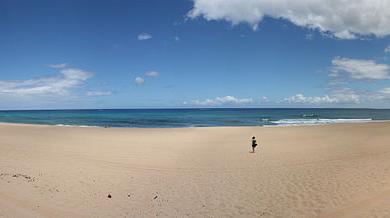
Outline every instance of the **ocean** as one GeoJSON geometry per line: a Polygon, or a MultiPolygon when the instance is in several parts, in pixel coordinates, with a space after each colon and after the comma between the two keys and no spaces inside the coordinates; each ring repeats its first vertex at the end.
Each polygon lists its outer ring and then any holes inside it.
{"type": "Polygon", "coordinates": [[[390,120],[390,109],[283,109],[279,108],[271,109],[226,108],[222,109],[117,109],[95,110],[34,110],[12,111],[0,111],[0,122],[14,123],[37,124],[93,127],[146,128],[167,128],[202,127],[229,126],[279,126],[302,125],[314,125],[340,123],[347,123],[368,122],[384,120],[390,120]]]}

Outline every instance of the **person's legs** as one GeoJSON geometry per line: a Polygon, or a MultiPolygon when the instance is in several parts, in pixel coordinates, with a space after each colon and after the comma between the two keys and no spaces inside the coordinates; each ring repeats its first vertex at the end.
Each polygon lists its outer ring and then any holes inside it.
{"type": "Polygon", "coordinates": [[[255,153],[255,148],[256,147],[252,146],[252,152],[255,153]]]}

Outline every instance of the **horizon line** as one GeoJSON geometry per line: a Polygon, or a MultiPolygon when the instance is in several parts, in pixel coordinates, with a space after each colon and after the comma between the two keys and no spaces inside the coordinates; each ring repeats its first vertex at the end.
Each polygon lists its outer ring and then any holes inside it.
{"type": "Polygon", "coordinates": [[[81,111],[96,110],[185,110],[200,109],[198,110],[207,109],[207,110],[214,109],[340,109],[371,110],[390,110],[390,108],[379,108],[357,107],[164,107],[158,108],[160,107],[152,108],[145,107],[141,107],[139,108],[81,108],[77,109],[75,108],[53,109],[0,109],[0,112],[26,111],[73,111],[77,110],[81,111]]]}

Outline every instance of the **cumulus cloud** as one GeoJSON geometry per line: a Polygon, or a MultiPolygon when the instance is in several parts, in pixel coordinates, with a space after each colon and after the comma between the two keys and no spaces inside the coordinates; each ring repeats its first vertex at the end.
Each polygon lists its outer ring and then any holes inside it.
{"type": "Polygon", "coordinates": [[[134,81],[137,85],[143,85],[145,82],[146,81],[146,77],[149,77],[154,78],[160,76],[160,73],[157,71],[149,71],[145,72],[142,76],[137,76],[134,81]]]}
{"type": "Polygon", "coordinates": [[[86,96],[96,97],[103,96],[108,96],[112,94],[110,91],[87,91],[86,94],[86,96]]]}
{"type": "Polygon", "coordinates": [[[152,35],[149,33],[140,33],[137,37],[138,40],[148,40],[152,38],[152,35]]]}
{"type": "Polygon", "coordinates": [[[145,82],[144,78],[139,76],[135,78],[134,82],[138,85],[143,85],[145,82]]]}
{"type": "Polygon", "coordinates": [[[293,96],[284,99],[285,102],[296,104],[320,105],[327,104],[356,104],[360,103],[360,95],[357,94],[351,90],[341,90],[331,95],[317,96],[306,96],[303,94],[297,94],[293,96]]]}
{"type": "Polygon", "coordinates": [[[363,80],[381,80],[390,78],[389,74],[390,66],[385,64],[379,64],[372,60],[353,59],[336,57],[332,61],[332,69],[330,75],[331,77],[336,78],[342,73],[347,73],[352,79],[363,80]]]}
{"type": "Polygon", "coordinates": [[[390,53],[390,45],[388,46],[384,49],[385,54],[386,53],[390,53]]]}
{"type": "Polygon", "coordinates": [[[273,18],[287,20],[298,26],[312,29],[316,29],[324,33],[329,34],[341,39],[354,39],[363,36],[373,35],[377,37],[384,37],[390,35],[390,1],[384,0],[193,0],[194,4],[193,8],[187,15],[192,18],[201,16],[207,20],[224,20],[230,22],[234,25],[240,23],[248,23],[255,29],[266,15],[273,18]]]}
{"type": "Polygon", "coordinates": [[[71,89],[77,87],[81,85],[87,80],[93,76],[93,74],[89,72],[74,68],[65,68],[66,66],[59,69],[59,74],[55,75],[32,79],[24,80],[0,80],[0,94],[15,95],[44,95],[48,94],[55,95],[61,95],[68,94],[71,89]]]}
{"type": "Polygon", "coordinates": [[[185,105],[189,105],[188,104],[196,106],[207,106],[205,107],[213,106],[223,106],[236,105],[236,106],[252,104],[254,103],[254,100],[251,98],[239,98],[232,96],[226,96],[222,97],[217,97],[213,99],[198,100],[194,100],[189,103],[188,102],[184,102],[185,105]]]}
{"type": "Polygon", "coordinates": [[[161,74],[159,72],[155,71],[147,71],[146,73],[145,71],[145,76],[150,77],[157,77],[161,74]]]}

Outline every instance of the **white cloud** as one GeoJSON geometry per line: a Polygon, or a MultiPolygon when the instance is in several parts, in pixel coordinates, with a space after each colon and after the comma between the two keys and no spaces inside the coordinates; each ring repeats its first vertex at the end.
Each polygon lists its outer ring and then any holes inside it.
{"type": "Polygon", "coordinates": [[[331,95],[317,96],[306,96],[303,94],[297,94],[293,96],[284,99],[285,102],[296,104],[310,104],[314,105],[333,104],[356,104],[360,103],[360,96],[354,92],[350,90],[341,90],[331,95]]]}
{"type": "Polygon", "coordinates": [[[260,102],[269,102],[269,100],[267,96],[263,96],[260,98],[260,102]]]}
{"type": "Polygon", "coordinates": [[[255,101],[251,98],[237,98],[233,96],[226,96],[222,97],[217,97],[213,99],[198,100],[194,100],[189,103],[187,102],[183,102],[183,104],[188,104],[196,106],[215,106],[234,105],[244,105],[253,104],[254,102],[255,101]]]}
{"type": "Polygon", "coordinates": [[[152,77],[157,77],[161,74],[159,72],[155,71],[147,71],[146,73],[145,71],[145,76],[152,77]]]}
{"type": "Polygon", "coordinates": [[[345,104],[357,104],[361,103],[361,99],[362,97],[361,93],[357,93],[357,92],[351,89],[347,88],[344,88],[339,90],[333,91],[333,92],[331,96],[332,98],[336,99],[336,103],[345,104]]]}
{"type": "Polygon", "coordinates": [[[305,36],[306,40],[313,40],[314,36],[314,34],[312,33],[307,33],[305,36]]]}
{"type": "Polygon", "coordinates": [[[388,88],[385,88],[380,91],[381,93],[390,95],[390,87],[386,87],[388,88]]]}
{"type": "Polygon", "coordinates": [[[388,46],[384,49],[385,54],[386,53],[390,53],[390,45],[388,46]]]}
{"type": "Polygon", "coordinates": [[[138,85],[143,85],[145,82],[144,78],[139,76],[135,78],[134,82],[138,85]]]}
{"type": "Polygon", "coordinates": [[[371,97],[372,100],[389,100],[390,98],[390,87],[385,87],[387,88],[384,88],[373,94],[371,97]]]}
{"type": "Polygon", "coordinates": [[[306,96],[303,94],[297,94],[295,95],[284,99],[288,102],[291,103],[310,104],[316,104],[331,103],[335,103],[336,101],[337,100],[327,95],[323,96],[313,96],[315,97],[310,96],[306,96]]]}
{"type": "Polygon", "coordinates": [[[146,77],[152,77],[150,78],[157,77],[161,74],[159,72],[155,71],[148,71],[144,73],[143,76],[137,76],[134,81],[137,85],[143,85],[145,83],[146,77]]]}
{"type": "Polygon", "coordinates": [[[370,92],[367,92],[367,95],[365,96],[367,100],[367,101],[378,104],[379,103],[386,103],[390,102],[390,87],[386,87],[379,90],[370,92]]]}
{"type": "Polygon", "coordinates": [[[137,37],[138,40],[148,40],[152,38],[152,35],[149,33],[140,33],[137,37]]]}
{"type": "Polygon", "coordinates": [[[110,91],[87,91],[86,94],[86,96],[96,97],[101,96],[108,96],[112,94],[110,91]]]}
{"type": "Polygon", "coordinates": [[[356,34],[349,32],[351,31],[345,30],[344,31],[333,33],[333,34],[336,38],[345,39],[351,40],[354,39],[358,38],[356,34]]]}
{"type": "Polygon", "coordinates": [[[372,60],[367,60],[353,59],[336,57],[332,61],[332,71],[330,74],[331,77],[338,77],[340,73],[347,73],[351,78],[359,80],[381,80],[390,78],[389,74],[390,66],[385,64],[379,64],[372,60]]]}
{"type": "Polygon", "coordinates": [[[44,95],[49,94],[62,95],[67,94],[71,89],[79,86],[83,84],[88,79],[94,75],[89,72],[74,68],[61,68],[58,75],[43,77],[34,79],[22,80],[16,80],[10,81],[4,80],[0,80],[0,94],[15,95],[44,95]]]}
{"type": "Polygon", "coordinates": [[[66,63],[62,63],[58,64],[53,64],[47,65],[51,68],[59,69],[66,68],[68,65],[66,63]]]}
{"type": "Polygon", "coordinates": [[[285,19],[299,26],[312,29],[316,29],[324,33],[329,34],[342,39],[353,39],[361,36],[375,35],[373,36],[382,37],[390,35],[390,1],[384,0],[193,0],[194,4],[193,8],[187,15],[192,18],[201,16],[208,20],[226,20],[234,25],[240,23],[249,23],[255,30],[265,15],[277,19],[285,19]]]}

